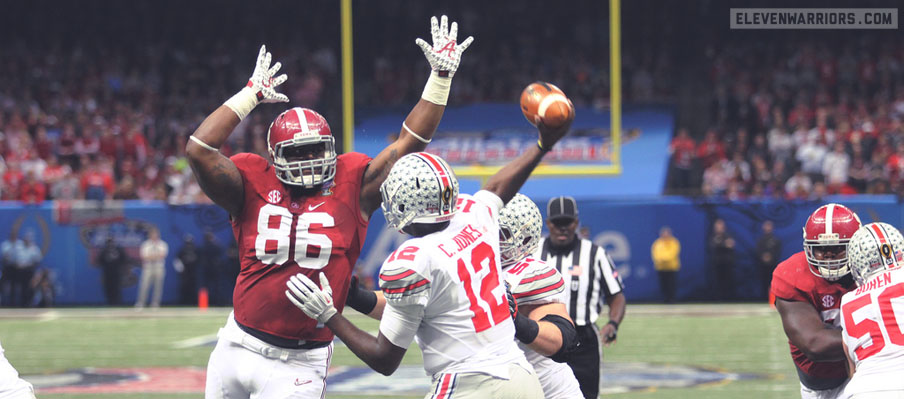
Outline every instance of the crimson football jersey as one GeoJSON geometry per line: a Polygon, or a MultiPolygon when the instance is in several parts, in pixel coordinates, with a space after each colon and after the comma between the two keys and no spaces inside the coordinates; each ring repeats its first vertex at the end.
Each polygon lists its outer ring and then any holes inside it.
{"type": "Polygon", "coordinates": [[[309,196],[292,198],[289,188],[277,179],[273,168],[266,159],[254,154],[242,153],[231,158],[242,175],[244,186],[244,204],[241,213],[231,220],[238,247],[241,267],[234,293],[234,312],[236,321],[244,325],[279,337],[309,341],[329,341],[333,339],[333,333],[324,326],[317,327],[317,321],[308,317],[288,300],[284,293],[287,279],[300,272],[317,282],[320,271],[325,273],[332,287],[335,306],[341,312],[344,306],[351,273],[362,248],[368,223],[361,215],[359,200],[363,172],[371,158],[359,153],[341,154],[337,160],[337,172],[332,185],[309,196]]]}
{"type": "MultiPolygon", "coordinates": [[[[831,282],[812,273],[806,259],[805,254],[802,250],[779,264],[773,273],[771,290],[776,298],[792,301],[799,301],[809,303],[816,309],[825,324],[840,329],[840,305],[842,296],[854,288],[853,280],[843,279],[850,282],[846,285],[839,281],[831,282]]],[[[842,360],[831,362],[813,362],[798,348],[789,341],[791,355],[796,366],[804,373],[812,378],[830,380],[847,378],[846,362],[842,360]]]]}

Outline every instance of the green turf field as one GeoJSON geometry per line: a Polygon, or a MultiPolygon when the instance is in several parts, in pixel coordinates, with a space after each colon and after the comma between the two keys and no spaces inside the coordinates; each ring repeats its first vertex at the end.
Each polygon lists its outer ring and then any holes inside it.
{"type": "MultiPolygon", "coordinates": [[[[799,387],[777,313],[764,305],[629,305],[627,316],[621,327],[617,344],[604,351],[605,373],[615,379],[602,397],[625,398],[789,398],[798,395],[799,387]],[[672,377],[688,371],[719,372],[725,377],[688,387],[674,388],[672,377]],[[650,367],[657,369],[660,376],[649,384],[650,367]],[[624,382],[635,388],[627,392],[620,386],[624,382]]],[[[155,312],[136,312],[130,309],[62,309],[47,311],[0,310],[0,337],[6,356],[22,375],[45,381],[69,370],[89,368],[109,369],[195,367],[190,369],[201,381],[212,346],[196,344],[210,341],[227,316],[229,309],[213,309],[203,312],[192,309],[166,309],[155,312]]],[[[196,388],[170,392],[62,393],[37,389],[38,398],[198,398],[204,395],[196,388]]],[[[419,351],[414,345],[402,364],[412,365],[408,379],[427,384],[427,377],[414,371],[421,363],[419,351]]],[[[423,397],[423,393],[402,395],[377,392],[343,393],[329,394],[329,398],[423,397]]],[[[364,365],[344,347],[337,345],[332,366],[360,366],[364,365]]],[[[376,331],[377,323],[351,311],[355,323],[369,331],[376,331]]]]}

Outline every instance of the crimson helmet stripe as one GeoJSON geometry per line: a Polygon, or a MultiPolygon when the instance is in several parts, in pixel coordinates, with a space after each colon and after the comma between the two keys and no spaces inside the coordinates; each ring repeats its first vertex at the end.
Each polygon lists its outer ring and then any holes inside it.
{"type": "Polygon", "coordinates": [[[830,236],[833,232],[832,230],[833,226],[833,216],[835,208],[835,204],[829,204],[826,206],[825,221],[825,234],[830,236]]]}

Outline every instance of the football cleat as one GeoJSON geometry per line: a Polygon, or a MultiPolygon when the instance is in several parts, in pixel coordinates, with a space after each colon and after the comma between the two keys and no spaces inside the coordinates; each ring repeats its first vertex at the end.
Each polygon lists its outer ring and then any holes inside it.
{"type": "Polygon", "coordinates": [[[459,184],[450,166],[440,157],[424,152],[420,152],[405,155],[395,162],[388,176],[380,187],[382,198],[382,209],[388,225],[400,231],[411,223],[436,223],[451,220],[457,211],[457,200],[459,192],[459,184]]]}
{"type": "Polygon", "coordinates": [[[267,136],[270,157],[276,171],[277,178],[285,184],[307,188],[318,188],[334,179],[336,172],[337,155],[335,149],[335,141],[327,121],[318,113],[310,109],[295,107],[280,114],[270,125],[267,136]]]}
{"type": "Polygon", "coordinates": [[[833,203],[822,206],[810,215],[803,229],[804,249],[811,273],[831,281],[837,280],[850,273],[848,263],[848,245],[851,238],[861,225],[859,217],[848,208],[842,205],[833,203]]]}
{"type": "Polygon", "coordinates": [[[499,215],[500,237],[500,255],[503,269],[513,265],[534,252],[538,246],[542,229],[542,217],[536,204],[526,196],[519,193],[501,210],[499,215]]]}
{"type": "Polygon", "coordinates": [[[848,256],[850,260],[850,269],[855,281],[860,287],[873,277],[881,272],[898,268],[904,265],[904,238],[897,228],[885,223],[878,222],[865,225],[855,232],[849,243],[848,256]]]}

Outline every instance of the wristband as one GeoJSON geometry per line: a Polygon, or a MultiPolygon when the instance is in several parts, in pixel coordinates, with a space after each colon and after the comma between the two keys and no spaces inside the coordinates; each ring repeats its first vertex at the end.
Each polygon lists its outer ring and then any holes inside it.
{"type": "Polygon", "coordinates": [[[617,332],[619,325],[619,323],[613,320],[609,320],[607,324],[613,325],[617,332]]]}
{"type": "Polygon", "coordinates": [[[228,107],[242,120],[258,105],[259,101],[257,95],[252,88],[246,86],[241,90],[225,102],[224,105],[228,107]]]}
{"type": "Polygon", "coordinates": [[[450,91],[451,83],[451,77],[441,77],[439,72],[435,71],[432,71],[423,91],[421,98],[436,105],[446,106],[450,91]]]}
{"type": "Polygon", "coordinates": [[[422,142],[423,143],[428,144],[432,141],[432,137],[429,139],[425,139],[419,135],[409,128],[405,122],[403,120],[403,126],[402,124],[403,129],[418,140],[422,142]]]}
{"type": "Polygon", "coordinates": [[[539,333],[539,326],[537,322],[519,313],[518,313],[514,319],[515,327],[516,328],[515,337],[523,343],[528,344],[532,343],[535,340],[539,333]]]}
{"type": "Polygon", "coordinates": [[[540,139],[538,139],[537,144],[537,145],[541,152],[545,153],[550,151],[550,149],[547,149],[543,147],[540,139]]]}
{"type": "Polygon", "coordinates": [[[192,135],[189,136],[189,137],[191,141],[192,141],[204,148],[211,151],[218,152],[220,151],[215,147],[211,146],[200,139],[192,135]]]}
{"type": "Polygon", "coordinates": [[[346,301],[346,304],[361,313],[366,315],[372,312],[377,304],[377,295],[372,291],[360,287],[357,277],[352,277],[346,301]]]}

